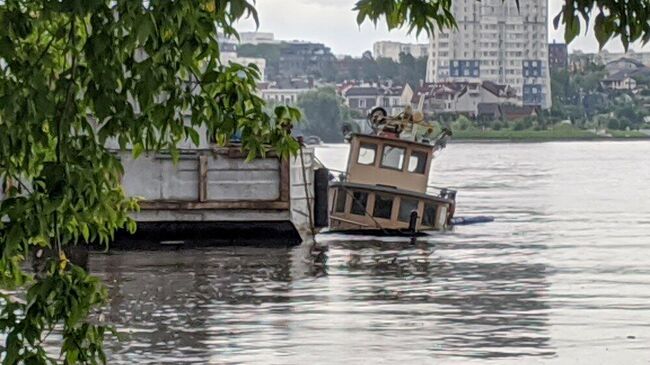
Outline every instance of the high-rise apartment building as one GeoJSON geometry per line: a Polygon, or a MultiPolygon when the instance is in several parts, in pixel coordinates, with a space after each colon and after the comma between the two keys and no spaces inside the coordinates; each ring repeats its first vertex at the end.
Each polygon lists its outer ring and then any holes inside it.
{"type": "Polygon", "coordinates": [[[496,0],[454,0],[452,10],[457,22],[457,29],[441,31],[437,30],[430,40],[427,82],[469,82],[490,81],[511,86],[516,90],[523,105],[537,105],[548,109],[551,103],[547,32],[548,7],[547,0],[520,0],[518,9],[515,2],[496,0]]]}
{"type": "Polygon", "coordinates": [[[549,66],[550,70],[566,70],[568,67],[568,49],[566,44],[562,43],[556,43],[554,41],[548,45],[549,59],[549,66]]]}

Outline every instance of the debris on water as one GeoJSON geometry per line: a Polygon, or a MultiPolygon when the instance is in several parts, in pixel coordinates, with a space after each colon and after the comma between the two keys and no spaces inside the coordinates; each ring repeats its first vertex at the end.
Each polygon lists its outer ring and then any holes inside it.
{"type": "Polygon", "coordinates": [[[466,225],[480,223],[494,222],[494,217],[488,216],[475,216],[473,217],[455,217],[451,219],[451,224],[454,225],[466,225]]]}

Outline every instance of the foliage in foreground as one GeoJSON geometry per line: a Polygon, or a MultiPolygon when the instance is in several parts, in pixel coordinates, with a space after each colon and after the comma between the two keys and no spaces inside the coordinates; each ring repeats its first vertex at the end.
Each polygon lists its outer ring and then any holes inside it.
{"type": "Polygon", "coordinates": [[[300,117],[296,109],[279,107],[270,115],[263,112],[264,101],[255,93],[260,71],[252,66],[221,65],[215,25],[228,34],[235,34],[231,24],[237,19],[249,15],[256,17],[255,9],[245,0],[212,2],[176,1],[87,0],[81,1],[6,1],[0,3],[0,174],[5,197],[0,206],[0,286],[4,289],[25,289],[26,297],[23,301],[3,291],[0,331],[7,334],[3,364],[55,362],[45,354],[42,342],[55,327],[63,336],[60,358],[67,364],[104,362],[102,347],[104,326],[87,322],[92,309],[106,299],[105,290],[99,281],[68,262],[63,249],[67,246],[95,241],[108,244],[117,228],[135,229],[135,223],[127,214],[138,207],[135,201],[126,197],[120,185],[123,168],[117,156],[105,147],[110,139],[117,141],[122,149],[131,146],[134,153],[165,150],[176,156],[178,143],[188,139],[196,143],[201,139],[197,129],[202,128],[221,143],[226,143],[236,131],[242,136],[242,147],[252,158],[272,148],[285,157],[297,150],[297,144],[286,127],[300,117]],[[54,251],[51,264],[34,278],[23,272],[22,264],[38,247],[54,251]]]}
{"type": "MultiPolygon", "coordinates": [[[[62,248],[88,241],[108,242],[117,228],[135,228],[127,213],[138,205],[125,197],[119,181],[123,170],[119,160],[105,146],[106,141],[116,139],[122,148],[131,145],[136,156],[144,150],[177,152],[176,144],[186,139],[199,142],[198,127],[203,127],[222,144],[238,130],[250,159],[272,147],[284,157],[298,148],[286,127],[299,117],[297,110],[279,106],[271,116],[263,112],[263,101],[254,93],[258,72],[254,67],[220,64],[216,29],[234,35],[233,23],[244,16],[258,17],[252,4],[246,0],[161,1],[113,0],[5,0],[0,2],[0,175],[5,196],[0,206],[0,288],[5,289],[27,288],[24,301],[2,291],[1,298],[0,328],[7,336],[3,364],[57,362],[44,351],[43,341],[56,326],[63,334],[60,358],[67,364],[105,362],[102,346],[104,327],[88,322],[87,315],[107,297],[101,284],[81,269],[68,263],[62,248]],[[34,278],[28,276],[21,266],[35,248],[52,248],[55,254],[52,262],[34,278]]],[[[580,32],[580,20],[588,20],[596,4],[599,12],[594,21],[598,41],[603,44],[614,35],[621,38],[625,46],[636,39],[650,40],[650,4],[645,0],[629,0],[623,5],[616,1],[568,0],[559,19],[567,26],[566,39],[570,40],[580,32]]],[[[455,26],[450,0],[358,0],[356,6],[359,21],[384,19],[390,29],[405,26],[417,32],[455,26]]]]}
{"type": "MultiPolygon", "coordinates": [[[[645,45],[650,39],[650,3],[646,0],[628,0],[624,2],[616,0],[564,0],[561,11],[553,18],[553,23],[556,29],[561,23],[565,28],[565,41],[569,43],[582,32],[586,33],[591,26],[601,48],[610,40],[618,37],[627,51],[629,44],[640,40],[645,45]]],[[[417,35],[423,32],[429,34],[438,29],[443,29],[457,26],[451,10],[453,0],[358,0],[355,7],[358,23],[369,20],[376,24],[380,20],[384,19],[389,30],[406,27],[410,31],[415,31],[417,35]]],[[[515,1],[519,7],[519,0],[502,0],[505,1],[515,1]]]]}

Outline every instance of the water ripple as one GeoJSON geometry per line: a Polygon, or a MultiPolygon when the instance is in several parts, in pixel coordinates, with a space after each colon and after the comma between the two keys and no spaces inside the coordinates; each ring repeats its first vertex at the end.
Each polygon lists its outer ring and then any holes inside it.
{"type": "MultiPolygon", "coordinates": [[[[650,356],[650,291],[646,288],[650,278],[650,188],[649,143],[569,143],[525,144],[452,144],[433,165],[432,184],[460,187],[457,215],[494,215],[494,223],[462,227],[413,241],[401,238],[383,239],[337,235],[319,236],[320,251],[313,253],[307,244],[293,249],[225,248],[171,252],[125,252],[92,255],[89,266],[109,283],[111,300],[104,313],[127,339],[109,343],[110,364],[154,363],[193,364],[414,363],[514,363],[646,363],[650,356]]],[[[334,169],[344,167],[347,148],[330,144],[319,157],[334,169]]]]}

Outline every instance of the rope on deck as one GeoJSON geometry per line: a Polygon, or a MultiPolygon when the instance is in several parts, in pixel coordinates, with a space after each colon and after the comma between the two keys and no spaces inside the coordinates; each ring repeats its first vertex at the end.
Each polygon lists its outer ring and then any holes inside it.
{"type": "MultiPolygon", "coordinates": [[[[377,228],[381,229],[385,233],[387,232],[385,228],[369,213],[365,206],[362,205],[354,196],[353,192],[343,186],[339,187],[346,191],[346,195],[351,196],[353,203],[358,204],[358,207],[363,208],[364,214],[368,216],[373,221],[377,228]]],[[[320,164],[325,167],[326,167],[324,163],[314,154],[313,158],[320,164]]],[[[344,171],[328,168],[331,171],[333,171],[346,174],[346,172],[344,171]]],[[[302,145],[301,147],[301,155],[302,153],[302,145]]]]}
{"type": "Polygon", "coordinates": [[[357,206],[363,209],[364,213],[369,217],[382,232],[386,233],[386,229],[370,214],[364,205],[362,205],[360,201],[354,197],[354,195],[352,191],[343,186],[338,186],[341,188],[345,190],[347,195],[351,197],[352,198],[352,202],[358,204],[357,206]]]}

